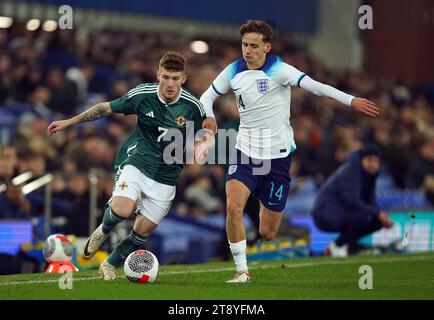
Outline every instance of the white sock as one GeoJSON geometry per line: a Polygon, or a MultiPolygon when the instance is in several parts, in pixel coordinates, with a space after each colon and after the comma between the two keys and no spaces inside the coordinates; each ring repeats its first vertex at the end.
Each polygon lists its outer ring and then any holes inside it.
{"type": "Polygon", "coordinates": [[[229,246],[235,262],[237,272],[245,271],[246,272],[248,271],[246,255],[246,239],[236,243],[230,243],[229,241],[229,246]]]}

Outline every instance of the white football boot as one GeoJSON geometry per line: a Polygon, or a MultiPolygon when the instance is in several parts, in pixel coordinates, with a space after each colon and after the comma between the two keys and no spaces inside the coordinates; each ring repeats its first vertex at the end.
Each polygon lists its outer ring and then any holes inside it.
{"type": "Polygon", "coordinates": [[[249,272],[241,271],[243,272],[237,272],[232,279],[231,279],[225,282],[227,283],[244,283],[251,282],[251,277],[249,272]]]}
{"type": "Polygon", "coordinates": [[[107,281],[114,280],[116,279],[116,276],[115,267],[108,263],[106,258],[101,264],[99,268],[99,273],[102,278],[107,281]]]}
{"type": "Polygon", "coordinates": [[[347,257],[348,255],[348,246],[349,245],[345,244],[341,246],[338,246],[335,242],[331,242],[328,247],[331,257],[339,257],[337,258],[347,257]]]}
{"type": "Polygon", "coordinates": [[[108,237],[108,235],[105,235],[102,231],[102,223],[92,234],[88,239],[84,247],[83,253],[84,259],[88,259],[92,258],[97,251],[108,237]]]}

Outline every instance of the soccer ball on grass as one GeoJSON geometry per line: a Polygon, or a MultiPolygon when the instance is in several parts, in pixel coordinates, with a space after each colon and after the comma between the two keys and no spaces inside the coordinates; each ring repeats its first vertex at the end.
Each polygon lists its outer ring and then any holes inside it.
{"type": "Polygon", "coordinates": [[[124,266],[124,272],[128,280],[132,282],[139,283],[151,283],[155,281],[158,275],[159,269],[159,264],[158,260],[155,255],[151,252],[146,250],[138,250],[133,252],[129,255],[125,261],[124,266]]]}

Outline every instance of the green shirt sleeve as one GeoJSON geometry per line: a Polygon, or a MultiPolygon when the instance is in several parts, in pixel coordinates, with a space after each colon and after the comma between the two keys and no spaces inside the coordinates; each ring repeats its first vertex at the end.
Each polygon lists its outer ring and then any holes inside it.
{"type": "Polygon", "coordinates": [[[132,114],[136,114],[137,112],[137,103],[131,98],[130,98],[128,94],[125,94],[125,95],[115,100],[111,101],[110,102],[110,106],[113,112],[116,113],[123,113],[126,115],[132,114]]]}

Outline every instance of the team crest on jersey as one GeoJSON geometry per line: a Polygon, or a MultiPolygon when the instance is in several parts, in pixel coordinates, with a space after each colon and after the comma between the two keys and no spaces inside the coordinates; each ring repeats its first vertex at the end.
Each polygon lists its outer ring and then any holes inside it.
{"type": "Polygon", "coordinates": [[[257,82],[257,87],[258,91],[260,94],[264,94],[268,92],[269,88],[269,86],[268,79],[258,79],[257,82]]]}
{"type": "Polygon", "coordinates": [[[237,168],[237,165],[231,165],[230,167],[229,165],[228,174],[231,175],[236,172],[237,168]]]}
{"type": "Polygon", "coordinates": [[[184,116],[181,115],[177,117],[176,120],[175,120],[178,125],[178,126],[182,127],[185,126],[186,122],[186,120],[184,116]]]}
{"type": "Polygon", "coordinates": [[[119,186],[123,192],[127,187],[128,189],[128,184],[125,182],[121,182],[123,183],[119,184],[119,186]]]}

